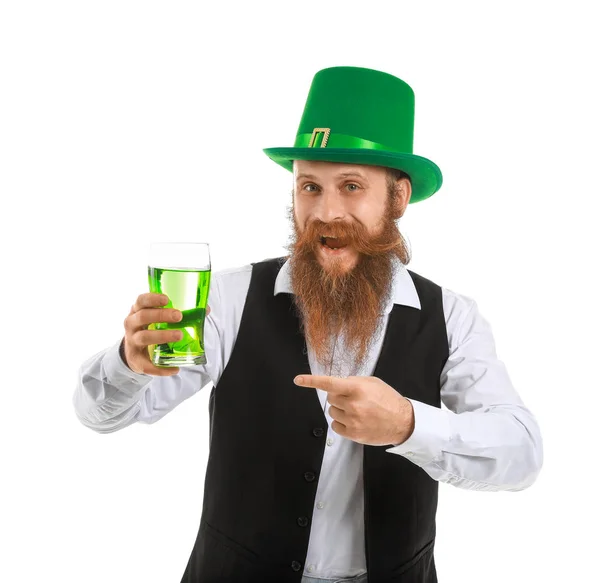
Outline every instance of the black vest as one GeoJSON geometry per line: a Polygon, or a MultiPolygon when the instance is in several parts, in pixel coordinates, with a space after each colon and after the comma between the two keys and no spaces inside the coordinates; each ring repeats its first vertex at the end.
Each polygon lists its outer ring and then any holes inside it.
{"type": "MultiPolygon", "coordinates": [[[[210,448],[199,533],[181,583],[300,583],[303,573],[318,482],[324,452],[327,423],[315,390],[298,387],[292,381],[297,374],[311,373],[300,323],[290,294],[273,295],[276,277],[285,260],[281,258],[255,263],[238,334],[229,362],[210,396],[210,448]]],[[[364,492],[365,548],[369,583],[433,583],[437,581],[433,555],[438,483],[406,458],[385,451],[390,446],[364,446],[364,492]]],[[[410,271],[421,302],[422,310],[396,304],[392,309],[374,374],[405,396],[440,408],[440,375],[449,353],[440,286],[410,271]]]]}

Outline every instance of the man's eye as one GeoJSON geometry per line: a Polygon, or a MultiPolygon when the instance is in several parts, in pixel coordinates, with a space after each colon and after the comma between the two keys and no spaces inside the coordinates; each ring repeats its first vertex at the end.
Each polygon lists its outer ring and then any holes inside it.
{"type": "Polygon", "coordinates": [[[347,189],[353,192],[359,189],[360,188],[358,185],[354,184],[350,184],[346,185],[347,189]]]}
{"type": "Polygon", "coordinates": [[[303,187],[303,190],[306,190],[310,192],[314,192],[319,188],[315,185],[313,184],[308,184],[303,187]]]}

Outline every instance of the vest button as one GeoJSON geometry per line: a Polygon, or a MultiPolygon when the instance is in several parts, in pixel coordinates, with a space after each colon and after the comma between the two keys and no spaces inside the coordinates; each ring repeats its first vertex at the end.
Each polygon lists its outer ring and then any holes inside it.
{"type": "Polygon", "coordinates": [[[307,482],[311,482],[315,480],[316,477],[314,473],[309,471],[304,473],[304,477],[307,482]]]}
{"type": "Polygon", "coordinates": [[[314,428],[312,432],[315,437],[322,437],[324,433],[324,430],[321,428],[314,428]]]}
{"type": "Polygon", "coordinates": [[[302,527],[306,527],[308,525],[308,521],[309,522],[307,517],[299,517],[297,520],[298,525],[302,527]]]}
{"type": "Polygon", "coordinates": [[[293,561],[291,565],[291,567],[293,570],[297,572],[298,571],[302,568],[302,566],[299,562],[295,561],[293,561]]]}

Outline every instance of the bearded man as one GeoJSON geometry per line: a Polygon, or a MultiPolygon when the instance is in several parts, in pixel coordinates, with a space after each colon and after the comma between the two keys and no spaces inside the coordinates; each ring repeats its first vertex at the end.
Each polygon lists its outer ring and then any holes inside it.
{"type": "Polygon", "coordinates": [[[125,322],[125,338],[83,364],[73,402],[83,424],[99,432],[115,431],[136,422],[154,422],[212,381],[210,447],[199,533],[182,579],[183,583],[256,582],[320,583],[327,581],[430,583],[437,581],[434,558],[435,522],[439,481],[472,490],[522,490],[534,483],[542,464],[542,441],[536,420],[519,397],[496,353],[491,329],[472,299],[451,291],[407,269],[409,251],[396,223],[408,206],[432,196],[442,186],[441,172],[432,161],[413,154],[414,92],[404,81],[383,72],[353,67],[335,67],[319,71],[313,79],[294,146],[264,150],[270,158],[294,174],[289,255],[214,274],[205,329],[206,365],[178,369],[158,368],[150,363],[147,346],[173,341],[175,330],[147,330],[150,323],[179,321],[181,313],[164,307],[168,299],[159,294],[140,294],[125,322]]]}

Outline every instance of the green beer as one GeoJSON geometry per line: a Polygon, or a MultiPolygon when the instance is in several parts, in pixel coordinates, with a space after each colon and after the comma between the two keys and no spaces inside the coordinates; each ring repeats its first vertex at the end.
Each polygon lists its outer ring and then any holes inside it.
{"type": "Polygon", "coordinates": [[[206,310],[211,274],[210,270],[169,269],[148,266],[148,275],[150,292],[168,295],[169,303],[163,307],[179,309],[182,313],[183,317],[181,321],[174,323],[155,323],[150,325],[148,329],[157,330],[168,330],[177,329],[182,331],[183,335],[182,339],[178,341],[155,345],[151,349],[151,360],[155,366],[180,366],[206,364],[203,335],[206,310]]]}

